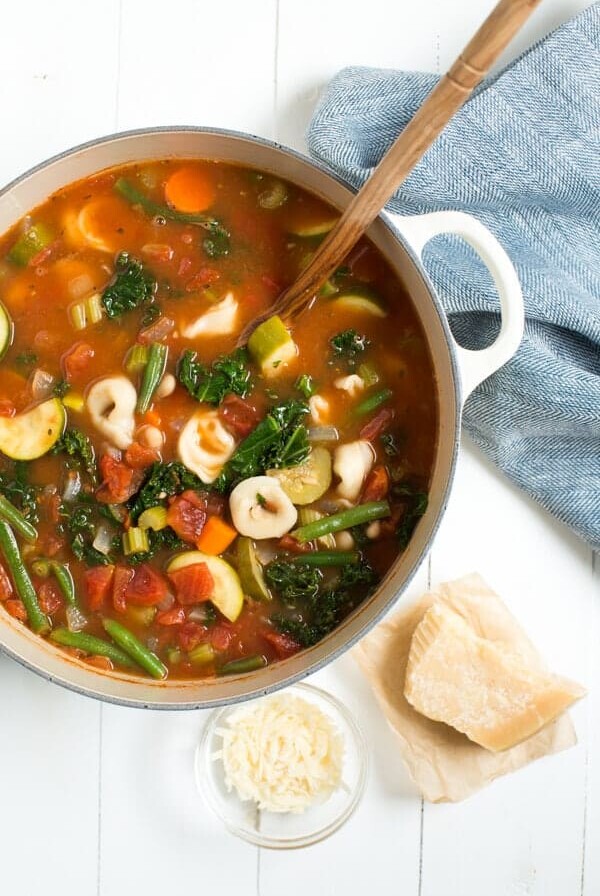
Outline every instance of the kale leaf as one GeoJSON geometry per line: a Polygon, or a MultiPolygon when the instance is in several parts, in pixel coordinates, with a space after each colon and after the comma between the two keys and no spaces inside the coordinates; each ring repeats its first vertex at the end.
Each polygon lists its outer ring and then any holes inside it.
{"type": "Polygon", "coordinates": [[[233,392],[243,398],[248,395],[252,387],[250,371],[247,366],[248,356],[244,349],[238,349],[231,354],[219,357],[209,367],[197,360],[196,353],[191,350],[186,350],[181,357],[178,367],[178,378],[181,383],[196,400],[217,405],[222,401],[226,394],[233,392]]]}
{"type": "Polygon", "coordinates": [[[299,376],[294,384],[296,389],[302,394],[305,399],[309,398],[317,391],[313,379],[310,375],[305,373],[299,376]]]}
{"type": "Polygon", "coordinates": [[[129,252],[121,252],[117,257],[115,265],[115,275],[112,281],[102,294],[101,301],[108,317],[112,319],[119,317],[127,311],[135,309],[153,300],[157,286],[155,279],[144,267],[140,261],[130,256],[129,252]]]}
{"type": "Polygon", "coordinates": [[[52,390],[52,393],[54,396],[62,399],[67,393],[71,387],[69,383],[65,380],[61,379],[62,380],[57,381],[52,390]]]}
{"type": "Polygon", "coordinates": [[[284,603],[294,606],[299,599],[313,599],[317,596],[323,576],[321,570],[301,563],[282,560],[275,560],[268,564],[264,570],[266,581],[284,603]]]}
{"type": "Polygon", "coordinates": [[[39,521],[37,500],[41,487],[32,485],[28,481],[28,467],[26,461],[15,461],[11,468],[0,472],[0,492],[19,509],[30,523],[34,524],[39,521]]]}
{"type": "Polygon", "coordinates": [[[214,221],[210,228],[210,235],[204,238],[202,245],[207,256],[212,259],[222,257],[228,255],[230,250],[230,236],[227,230],[221,225],[214,221]]]}
{"type": "Polygon", "coordinates": [[[410,482],[406,480],[393,485],[391,491],[391,498],[404,504],[404,510],[396,529],[396,535],[401,551],[406,548],[420,517],[426,512],[428,504],[428,494],[410,482]]]}
{"type": "Polygon", "coordinates": [[[349,329],[339,333],[330,339],[330,343],[333,359],[335,361],[342,360],[346,361],[349,368],[354,369],[358,356],[368,347],[369,342],[366,336],[360,335],[353,329],[349,329]]]}
{"type": "MultiPolygon", "coordinates": [[[[337,626],[348,612],[367,596],[372,590],[377,581],[377,575],[368,563],[363,559],[358,563],[346,565],[340,571],[339,577],[334,586],[323,589],[319,587],[320,579],[316,582],[316,586],[301,593],[301,571],[317,571],[303,564],[300,558],[295,562],[275,561],[268,566],[265,571],[268,578],[270,568],[275,566],[277,578],[282,581],[285,588],[291,580],[291,585],[298,583],[294,593],[294,602],[298,598],[304,598],[298,611],[291,615],[276,613],[271,616],[271,622],[280,632],[291,635],[303,648],[314,645],[337,626]],[[296,578],[286,569],[280,571],[278,567],[293,566],[296,578]]],[[[277,581],[272,581],[272,586],[286,603],[277,581]]]]}
{"type": "Polygon", "coordinates": [[[187,489],[207,491],[207,486],[195,475],[179,462],[173,461],[168,463],[155,462],[147,472],[141,487],[130,501],[128,506],[132,520],[135,524],[140,514],[146,509],[158,505],[164,505],[166,498],[177,495],[187,489]]]}
{"type": "Polygon", "coordinates": [[[397,443],[397,438],[393,433],[385,432],[380,437],[380,441],[386,454],[390,457],[394,457],[399,455],[400,449],[397,443]]]}
{"type": "Polygon", "coordinates": [[[16,356],[15,361],[16,366],[26,367],[25,368],[31,367],[37,363],[38,357],[36,353],[28,350],[21,353],[16,356]]]}
{"type": "Polygon", "coordinates": [[[89,438],[82,432],[75,428],[68,428],[52,448],[50,453],[54,455],[61,453],[65,453],[72,459],[75,466],[80,467],[85,470],[91,478],[93,482],[96,482],[96,476],[95,453],[89,438]]]}
{"type": "MultiPolygon", "coordinates": [[[[113,562],[110,556],[95,549],[93,543],[100,521],[101,507],[91,495],[82,494],[76,502],[62,505],[61,512],[64,522],[62,527],[71,535],[71,548],[74,555],[77,559],[85,561],[89,565],[103,565],[113,562]]],[[[120,547],[120,537],[116,531],[113,540],[113,550],[117,551],[120,547]]]]}
{"type": "Polygon", "coordinates": [[[302,422],[302,417],[308,413],[307,403],[295,399],[291,399],[272,408],[267,415],[249,435],[242,441],[219,477],[213,485],[219,490],[224,491],[236,480],[249,478],[262,473],[270,469],[294,466],[305,460],[310,450],[307,427],[302,422]]]}

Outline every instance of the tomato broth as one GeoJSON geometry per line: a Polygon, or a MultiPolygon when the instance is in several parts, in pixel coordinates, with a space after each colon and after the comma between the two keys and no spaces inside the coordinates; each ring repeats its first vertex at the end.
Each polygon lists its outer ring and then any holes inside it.
{"type": "Polygon", "coordinates": [[[252,335],[247,349],[235,349],[239,332],[291,284],[337,218],[336,210],[296,186],[260,172],[220,162],[167,160],[114,168],[63,188],[0,239],[1,342],[0,389],[0,609],[102,672],[124,669],[157,678],[196,678],[252,670],[287,657],[319,641],[370,593],[409,540],[426,504],[437,434],[437,395],[426,340],[404,288],[375,247],[364,238],[325,285],[315,303],[289,327],[273,317],[252,335]]]}

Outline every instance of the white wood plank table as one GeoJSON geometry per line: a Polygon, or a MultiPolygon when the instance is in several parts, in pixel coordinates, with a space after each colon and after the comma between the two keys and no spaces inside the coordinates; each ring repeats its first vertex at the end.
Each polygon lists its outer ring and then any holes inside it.
{"type": "MultiPolygon", "coordinates": [[[[498,782],[462,805],[423,805],[401,764],[391,735],[351,659],[346,656],[313,678],[346,701],[366,730],[371,749],[371,771],[365,799],[351,821],[326,843],[293,854],[261,851],[229,836],[196,796],[192,774],[192,752],[206,713],[159,714],[102,705],[55,687],[0,656],[0,895],[80,896],[193,892],[273,896],[380,893],[414,896],[594,896],[600,895],[600,649],[600,560],[518,493],[466,443],[449,508],[434,548],[408,592],[413,595],[433,583],[478,569],[501,594],[555,668],[587,684],[591,694],[574,712],[580,745],[498,782]]],[[[111,0],[92,5],[70,0],[4,4],[0,24],[0,77],[2,100],[1,183],[67,146],[116,130],[158,124],[203,124],[245,130],[302,148],[304,131],[320,88],[343,65],[360,64],[441,71],[450,61],[492,2],[422,0],[417,4],[348,0],[262,0],[234,2],[111,0]]],[[[579,0],[547,0],[510,50],[511,56],[586,4],[579,0]]]]}

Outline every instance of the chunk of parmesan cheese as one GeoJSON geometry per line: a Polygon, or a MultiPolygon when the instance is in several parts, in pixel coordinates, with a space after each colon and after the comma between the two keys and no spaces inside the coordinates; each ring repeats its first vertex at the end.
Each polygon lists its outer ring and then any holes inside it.
{"type": "Polygon", "coordinates": [[[296,696],[283,694],[263,699],[234,711],[229,717],[227,727],[217,730],[222,738],[222,749],[214,756],[221,759],[224,767],[226,788],[230,791],[235,790],[242,801],[254,801],[261,810],[300,813],[317,802],[323,802],[341,785],[344,747],[342,736],[328,717],[316,705],[296,696]]]}

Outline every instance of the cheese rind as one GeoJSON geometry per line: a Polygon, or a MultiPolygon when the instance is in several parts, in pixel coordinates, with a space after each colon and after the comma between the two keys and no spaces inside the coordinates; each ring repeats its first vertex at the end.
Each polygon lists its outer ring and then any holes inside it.
{"type": "Polygon", "coordinates": [[[463,733],[471,740],[494,752],[505,750],[533,735],[586,693],[581,686],[528,663],[499,644],[478,636],[462,617],[443,604],[437,602],[428,610],[414,632],[409,653],[404,690],[406,698],[419,713],[433,720],[443,722],[463,733]]]}

